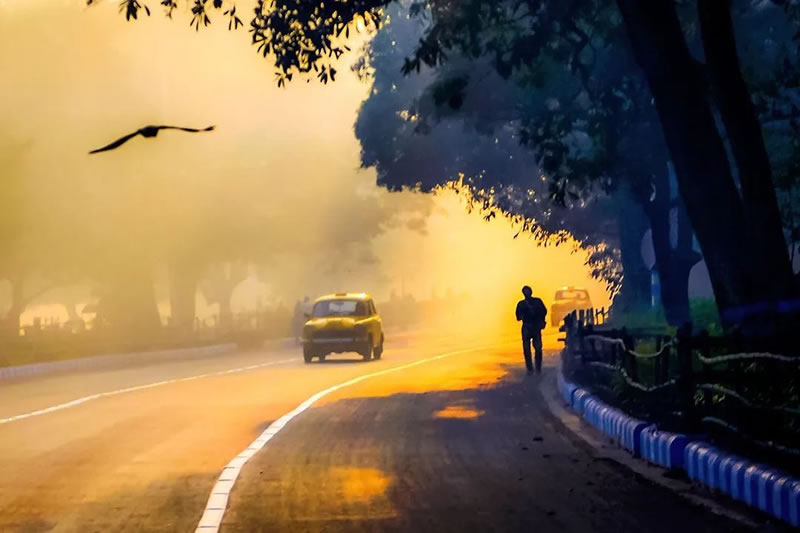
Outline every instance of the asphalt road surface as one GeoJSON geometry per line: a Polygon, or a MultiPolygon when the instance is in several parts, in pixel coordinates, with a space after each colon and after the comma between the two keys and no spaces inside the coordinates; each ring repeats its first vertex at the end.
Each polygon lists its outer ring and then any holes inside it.
{"type": "MultiPolygon", "coordinates": [[[[365,375],[370,377],[326,394],[284,426],[240,471],[222,519],[221,531],[343,531],[478,531],[730,531],[742,528],[645,481],[616,463],[598,459],[548,412],[538,390],[544,376],[524,377],[518,343],[480,344],[464,338],[439,338],[418,334],[402,334],[388,340],[383,360],[364,363],[357,357],[340,356],[321,364],[304,365],[297,349],[255,351],[0,383],[0,532],[195,531],[222,470],[273,422],[321,391],[365,375]]],[[[553,372],[554,353],[546,357],[546,372],[553,372]]]]}

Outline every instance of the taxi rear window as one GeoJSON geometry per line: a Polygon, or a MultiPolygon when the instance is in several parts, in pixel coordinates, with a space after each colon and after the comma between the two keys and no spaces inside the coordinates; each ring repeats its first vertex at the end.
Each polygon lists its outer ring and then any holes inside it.
{"type": "Polygon", "coordinates": [[[576,299],[581,300],[588,299],[588,295],[586,291],[574,290],[562,290],[556,292],[556,299],[576,299]]]}

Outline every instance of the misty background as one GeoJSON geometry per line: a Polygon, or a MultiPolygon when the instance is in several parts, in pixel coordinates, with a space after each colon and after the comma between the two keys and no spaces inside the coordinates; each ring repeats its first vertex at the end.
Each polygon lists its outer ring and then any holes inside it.
{"type": "MultiPolygon", "coordinates": [[[[349,71],[361,52],[343,57],[339,76],[334,84],[300,83],[279,90],[270,65],[251,49],[249,34],[213,24],[199,33],[178,27],[189,19],[168,20],[159,14],[131,24],[117,14],[117,3],[106,2],[88,9],[81,1],[0,0],[0,171],[2,175],[0,304],[7,330],[41,321],[92,320],[99,308],[112,326],[128,330],[156,324],[190,324],[193,319],[213,320],[221,314],[294,307],[296,300],[338,290],[369,291],[381,302],[408,297],[420,300],[467,294],[474,323],[516,329],[512,311],[521,285],[528,282],[548,305],[557,286],[587,286],[597,307],[609,305],[605,283],[591,279],[586,253],[569,244],[542,247],[526,236],[514,239],[520,228],[503,217],[486,222],[480,212],[467,210],[467,200],[449,189],[430,194],[379,186],[375,168],[362,168],[362,144],[353,132],[360,107],[373,91],[372,78],[349,71]],[[86,153],[148,123],[198,127],[217,125],[213,133],[162,132],[157,139],[136,138],[115,151],[91,156],[86,153]]],[[[365,38],[358,37],[352,48],[360,50],[365,38]]]]}

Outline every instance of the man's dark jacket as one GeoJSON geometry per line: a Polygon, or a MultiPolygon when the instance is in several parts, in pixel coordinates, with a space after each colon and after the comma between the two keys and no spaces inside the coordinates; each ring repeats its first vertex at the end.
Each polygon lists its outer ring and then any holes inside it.
{"type": "Polygon", "coordinates": [[[534,297],[519,301],[516,308],[516,317],[518,321],[521,320],[525,328],[543,329],[546,325],[546,320],[547,310],[541,299],[534,297]]]}

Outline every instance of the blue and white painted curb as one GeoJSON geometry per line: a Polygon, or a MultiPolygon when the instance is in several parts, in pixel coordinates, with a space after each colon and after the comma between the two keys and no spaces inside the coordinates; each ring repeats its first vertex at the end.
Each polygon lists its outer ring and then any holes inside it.
{"type": "Polygon", "coordinates": [[[562,372],[558,372],[557,376],[558,384],[558,389],[562,396],[562,398],[567,404],[572,405],[572,398],[573,394],[577,388],[575,384],[567,383],[565,380],[562,372]]]}
{"type": "Polygon", "coordinates": [[[641,457],[650,463],[655,464],[668,469],[682,469],[684,465],[684,450],[688,442],[688,437],[684,435],[659,430],[656,425],[648,425],[640,434],[641,457]]]}
{"type": "Polygon", "coordinates": [[[755,463],[749,460],[729,453],[705,442],[696,441],[689,443],[685,448],[684,453],[687,476],[692,480],[710,487],[795,526],[800,528],[800,481],[778,470],[766,465],[755,463]]]}
{"type": "Polygon", "coordinates": [[[580,388],[576,388],[573,393],[571,397],[571,405],[574,410],[579,414],[583,414],[586,401],[592,398],[591,394],[588,390],[580,388]]]}
{"type": "Polygon", "coordinates": [[[583,411],[584,418],[591,424],[608,436],[621,447],[629,451],[635,456],[639,456],[641,452],[640,436],[648,424],[642,421],[629,416],[620,410],[612,407],[591,396],[584,400],[583,411]]]}
{"type": "Polygon", "coordinates": [[[565,403],[588,422],[610,438],[621,447],[649,462],[665,468],[683,470],[690,480],[720,492],[796,527],[800,527],[800,480],[776,469],[729,453],[701,440],[693,440],[685,435],[661,431],[655,425],[636,419],[596,398],[589,391],[567,381],[559,368],[557,380],[558,391],[565,403]]]}

